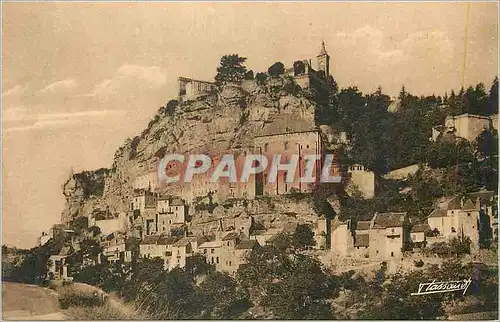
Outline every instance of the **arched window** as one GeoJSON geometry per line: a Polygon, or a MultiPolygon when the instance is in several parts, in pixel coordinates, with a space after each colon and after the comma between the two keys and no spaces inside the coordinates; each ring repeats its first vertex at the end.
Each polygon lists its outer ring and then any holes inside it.
{"type": "Polygon", "coordinates": [[[284,149],[287,150],[288,150],[289,146],[289,144],[290,143],[286,142],[284,144],[284,149]]]}
{"type": "Polygon", "coordinates": [[[268,152],[268,143],[265,143],[264,146],[264,152],[268,152]]]}

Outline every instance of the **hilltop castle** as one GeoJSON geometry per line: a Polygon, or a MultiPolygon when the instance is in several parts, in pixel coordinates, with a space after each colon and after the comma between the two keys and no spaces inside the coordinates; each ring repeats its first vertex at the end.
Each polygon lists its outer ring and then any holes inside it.
{"type": "MultiPolygon", "coordinates": [[[[311,59],[305,59],[296,61],[292,67],[285,69],[285,75],[291,76],[294,80],[301,88],[306,89],[312,87],[327,89],[330,82],[330,56],[326,49],[324,41],[323,40],[316,62],[317,69],[313,69],[311,59]]],[[[178,96],[180,101],[192,100],[206,95],[215,90],[215,83],[206,81],[183,77],[179,77],[178,80],[179,87],[178,96]]],[[[244,80],[242,86],[243,88],[247,87],[245,83],[252,82],[253,84],[253,80],[244,80]]]]}

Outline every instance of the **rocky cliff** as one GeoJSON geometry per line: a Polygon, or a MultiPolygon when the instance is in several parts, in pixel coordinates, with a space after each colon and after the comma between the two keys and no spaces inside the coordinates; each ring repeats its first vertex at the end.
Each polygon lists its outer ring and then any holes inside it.
{"type": "Polygon", "coordinates": [[[208,94],[195,100],[182,102],[170,101],[165,108],[161,108],[146,128],[140,135],[126,141],[116,152],[111,169],[72,175],[64,185],[64,194],[66,198],[66,206],[62,216],[62,222],[67,223],[77,216],[89,216],[94,209],[106,209],[113,213],[127,211],[131,200],[132,188],[135,179],[149,171],[151,161],[160,159],[166,153],[187,153],[191,152],[206,153],[215,153],[232,149],[250,147],[255,136],[290,131],[301,131],[316,128],[314,124],[316,105],[311,92],[296,87],[291,78],[279,77],[268,80],[265,85],[258,85],[253,81],[245,81],[243,85],[227,84],[217,93],[208,94]],[[97,185],[103,189],[94,189],[97,185]]]}

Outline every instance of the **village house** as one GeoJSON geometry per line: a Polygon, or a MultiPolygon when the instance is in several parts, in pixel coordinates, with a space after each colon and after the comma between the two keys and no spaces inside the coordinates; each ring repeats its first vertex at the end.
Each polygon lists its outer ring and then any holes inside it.
{"type": "Polygon", "coordinates": [[[409,238],[409,234],[408,223],[406,219],[406,213],[376,213],[371,217],[357,222],[355,227],[352,227],[350,220],[343,222],[337,219],[332,223],[331,244],[332,252],[342,257],[376,258],[385,259],[397,258],[402,256],[404,246],[409,238]]]}
{"type": "Polygon", "coordinates": [[[493,230],[494,217],[495,217],[494,211],[496,210],[493,205],[494,192],[484,191],[472,193],[463,198],[456,196],[448,200],[443,207],[434,209],[428,217],[428,223],[431,229],[439,232],[438,238],[443,238],[446,240],[456,237],[469,237],[475,250],[479,248],[479,232],[480,226],[488,226],[493,230]]]}
{"type": "Polygon", "coordinates": [[[109,235],[104,237],[100,243],[103,248],[102,258],[101,261],[104,260],[111,263],[121,262],[119,263],[127,263],[132,261],[132,251],[127,247],[126,240],[126,236],[117,233],[113,233],[109,235]]]}
{"type": "Polygon", "coordinates": [[[157,207],[156,226],[155,228],[158,233],[169,233],[172,228],[178,228],[183,226],[186,221],[187,212],[187,208],[183,200],[179,198],[159,197],[157,203],[157,207]]]}
{"type": "Polygon", "coordinates": [[[411,229],[410,234],[413,245],[415,247],[421,248],[426,246],[426,242],[427,236],[432,230],[430,226],[426,223],[422,223],[424,224],[415,224],[411,229]]]}
{"type": "Polygon", "coordinates": [[[354,164],[349,167],[348,172],[350,176],[347,189],[352,189],[357,188],[359,192],[361,192],[363,198],[370,199],[375,196],[375,174],[367,169],[363,166],[358,164],[354,164]]]}
{"type": "Polygon", "coordinates": [[[235,272],[244,261],[248,252],[258,245],[257,241],[248,239],[242,232],[232,231],[222,235],[214,241],[209,241],[204,243],[199,246],[198,252],[206,258],[207,263],[215,265],[216,269],[231,274],[235,272]]]}
{"type": "Polygon", "coordinates": [[[178,95],[179,101],[184,101],[193,100],[208,94],[216,89],[215,83],[206,81],[198,80],[193,79],[184,77],[178,77],[179,90],[178,95]]]}
{"type": "Polygon", "coordinates": [[[158,257],[163,259],[168,256],[171,256],[172,245],[181,238],[170,236],[159,236],[145,236],[140,243],[139,247],[140,257],[147,258],[153,258],[158,257]]]}
{"type": "Polygon", "coordinates": [[[69,246],[64,246],[61,250],[57,255],[50,255],[48,264],[50,264],[48,268],[47,279],[52,280],[68,280],[73,279],[68,276],[68,267],[67,258],[70,254],[71,250],[69,246]]]}
{"type": "Polygon", "coordinates": [[[187,237],[184,237],[174,243],[171,247],[170,257],[167,251],[167,256],[164,259],[164,268],[167,270],[171,270],[176,267],[184,268],[189,261],[190,261],[192,256],[199,252],[199,246],[205,242],[210,238],[206,236],[191,236],[187,237]]]}
{"type": "Polygon", "coordinates": [[[484,129],[491,128],[498,130],[498,113],[491,116],[483,116],[465,113],[457,116],[448,116],[445,121],[444,125],[433,127],[432,132],[432,139],[434,142],[445,135],[455,134],[455,136],[463,138],[471,142],[475,140],[484,129]]]}

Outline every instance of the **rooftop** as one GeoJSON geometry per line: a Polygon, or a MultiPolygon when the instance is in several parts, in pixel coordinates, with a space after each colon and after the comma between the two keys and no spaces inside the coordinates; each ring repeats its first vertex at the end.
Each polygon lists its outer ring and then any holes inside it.
{"type": "Polygon", "coordinates": [[[443,209],[434,209],[429,216],[429,218],[442,217],[446,217],[447,215],[447,211],[443,209]]]}
{"type": "Polygon", "coordinates": [[[380,228],[399,227],[403,225],[404,220],[406,213],[383,213],[379,214],[376,214],[376,217],[374,223],[374,228],[380,228]]]}
{"type": "Polygon", "coordinates": [[[252,249],[259,244],[257,242],[256,240],[252,240],[246,239],[248,240],[242,240],[236,247],[236,249],[252,249]]]}
{"type": "Polygon", "coordinates": [[[237,239],[239,237],[239,233],[235,232],[229,232],[229,233],[225,235],[222,239],[222,241],[227,241],[237,239]]]}
{"type": "Polygon", "coordinates": [[[412,233],[425,232],[431,231],[431,227],[427,224],[426,223],[424,224],[417,224],[412,227],[411,231],[412,233]]]}
{"type": "Polygon", "coordinates": [[[356,235],[355,240],[354,246],[357,247],[365,247],[369,246],[369,235],[367,234],[358,234],[360,235],[356,235]]]}
{"type": "Polygon", "coordinates": [[[197,247],[200,248],[215,248],[222,247],[222,245],[221,241],[209,241],[204,243],[197,247]]]}
{"type": "Polygon", "coordinates": [[[371,222],[369,221],[358,221],[356,226],[356,230],[369,230],[371,225],[371,222]]]}

